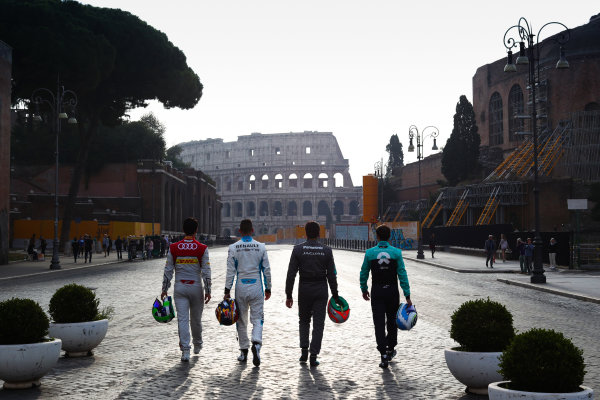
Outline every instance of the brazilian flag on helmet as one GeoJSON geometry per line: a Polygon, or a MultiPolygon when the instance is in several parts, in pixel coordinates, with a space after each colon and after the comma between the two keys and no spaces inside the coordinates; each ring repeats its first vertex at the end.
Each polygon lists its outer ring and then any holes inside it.
{"type": "Polygon", "coordinates": [[[162,303],[158,298],[155,299],[152,310],[152,314],[155,320],[162,323],[167,323],[171,321],[175,316],[175,309],[174,309],[171,296],[167,296],[162,303]]]}
{"type": "Polygon", "coordinates": [[[331,320],[335,323],[343,323],[349,318],[350,310],[348,302],[342,297],[338,295],[338,303],[331,297],[328,303],[327,310],[328,315],[331,320]]]}

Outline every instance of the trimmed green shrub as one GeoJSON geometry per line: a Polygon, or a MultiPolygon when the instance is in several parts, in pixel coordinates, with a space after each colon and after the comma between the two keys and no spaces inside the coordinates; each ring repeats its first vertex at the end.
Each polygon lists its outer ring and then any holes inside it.
{"type": "Polygon", "coordinates": [[[0,315],[2,319],[0,326],[0,344],[6,345],[15,344],[25,344],[42,342],[48,331],[49,319],[41,307],[35,301],[28,299],[12,298],[12,299],[0,302],[0,315]]]}
{"type": "Polygon", "coordinates": [[[59,323],[74,323],[91,321],[96,320],[99,313],[98,309],[99,301],[93,291],[86,287],[72,283],[59,288],[51,298],[49,306],[49,312],[54,322],[59,323]]]}
{"type": "Polygon", "coordinates": [[[507,310],[505,306],[488,298],[487,300],[480,299],[468,301],[464,303],[455,311],[451,317],[451,322],[450,337],[460,344],[460,350],[472,352],[499,352],[505,349],[515,335],[512,314],[507,310]]]}
{"type": "Polygon", "coordinates": [[[509,346],[505,349],[500,358],[500,372],[506,379],[511,381],[509,389],[534,392],[566,393],[580,391],[579,387],[583,382],[585,374],[583,352],[572,343],[570,339],[564,337],[562,333],[551,330],[535,328],[516,336],[509,346]]]}

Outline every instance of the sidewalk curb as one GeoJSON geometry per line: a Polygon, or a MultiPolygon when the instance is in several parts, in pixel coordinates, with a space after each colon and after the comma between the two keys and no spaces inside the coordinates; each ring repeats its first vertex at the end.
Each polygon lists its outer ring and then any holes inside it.
{"type": "Polygon", "coordinates": [[[70,268],[64,268],[39,272],[34,273],[0,278],[0,282],[9,280],[14,279],[30,277],[38,276],[47,274],[52,273],[77,270],[91,268],[98,266],[110,265],[115,264],[126,262],[128,260],[122,260],[118,261],[114,261],[95,264],[91,264],[78,267],[70,268]]]}
{"type": "Polygon", "coordinates": [[[456,268],[440,264],[411,257],[404,256],[405,259],[413,261],[430,265],[436,267],[460,273],[486,274],[495,273],[505,273],[514,274],[520,271],[505,270],[485,269],[487,270],[479,269],[464,269],[456,268]]]}
{"type": "Polygon", "coordinates": [[[600,304],[600,298],[585,296],[571,292],[548,288],[539,285],[543,284],[534,284],[523,282],[516,281],[502,278],[498,278],[497,281],[508,284],[522,287],[553,294],[561,296],[575,299],[583,301],[595,303],[600,304]]]}

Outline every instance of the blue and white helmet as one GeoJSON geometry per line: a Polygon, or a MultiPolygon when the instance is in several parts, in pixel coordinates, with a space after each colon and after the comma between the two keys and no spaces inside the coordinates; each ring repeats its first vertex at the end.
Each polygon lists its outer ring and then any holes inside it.
{"type": "Polygon", "coordinates": [[[396,324],[397,322],[398,329],[403,330],[409,330],[416,325],[417,321],[417,315],[416,308],[412,304],[409,308],[406,303],[401,303],[397,313],[396,324]]]}

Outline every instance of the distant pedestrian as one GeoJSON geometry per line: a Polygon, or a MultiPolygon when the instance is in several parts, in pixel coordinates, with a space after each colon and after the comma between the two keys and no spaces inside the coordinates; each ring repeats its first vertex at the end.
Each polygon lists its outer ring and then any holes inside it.
{"type": "Polygon", "coordinates": [[[93,248],[94,242],[88,234],[87,233],[84,237],[84,245],[85,259],[84,263],[88,263],[88,257],[89,259],[90,264],[92,260],[93,248]]]}
{"type": "Polygon", "coordinates": [[[85,239],[83,235],[82,235],[79,240],[79,257],[83,257],[84,253],[85,243],[85,239]]]}
{"type": "Polygon", "coordinates": [[[47,247],[47,243],[46,239],[42,236],[40,236],[40,248],[41,252],[45,257],[45,252],[47,247]]]}
{"type": "Polygon", "coordinates": [[[434,258],[434,254],[436,250],[436,246],[435,235],[436,234],[432,233],[429,240],[429,246],[431,253],[431,257],[434,258]]]}
{"type": "Polygon", "coordinates": [[[150,259],[152,258],[152,254],[154,246],[154,242],[153,242],[152,238],[148,238],[147,242],[146,243],[147,258],[150,259]]]}
{"type": "Polygon", "coordinates": [[[79,242],[77,238],[75,237],[74,237],[71,243],[72,251],[75,264],[77,261],[77,260],[79,253],[79,242]]]}
{"type": "Polygon", "coordinates": [[[102,241],[102,247],[104,252],[104,256],[107,257],[109,249],[108,251],[109,242],[108,237],[106,234],[105,234],[102,241]]]}
{"type": "Polygon", "coordinates": [[[501,250],[502,257],[503,263],[506,262],[506,251],[508,248],[508,242],[506,239],[504,234],[501,234],[501,237],[499,245],[501,250]]]}
{"type": "Polygon", "coordinates": [[[520,237],[519,239],[518,237],[516,248],[519,255],[519,261],[521,273],[524,274],[527,272],[526,266],[525,249],[525,244],[520,237]]]}
{"type": "Polygon", "coordinates": [[[107,236],[108,240],[108,243],[106,251],[108,257],[110,255],[111,247],[112,249],[113,242],[110,236],[110,235],[107,236]]]}
{"type": "Polygon", "coordinates": [[[527,242],[524,247],[525,247],[524,254],[525,252],[525,262],[526,266],[527,274],[531,274],[533,257],[534,253],[534,245],[532,244],[532,240],[531,238],[527,238],[527,242]]]}
{"type": "Polygon", "coordinates": [[[496,248],[496,244],[493,238],[493,235],[490,234],[485,242],[486,262],[486,267],[488,267],[488,263],[490,268],[493,268],[493,265],[495,257],[496,248]]]}
{"type": "Polygon", "coordinates": [[[29,241],[27,249],[27,252],[31,259],[31,260],[36,261],[37,261],[37,253],[35,250],[36,236],[37,235],[33,234],[29,241]]]}
{"type": "Polygon", "coordinates": [[[557,241],[553,238],[551,238],[550,241],[549,248],[549,252],[550,270],[555,271],[557,270],[556,258],[558,245],[557,241]]]}
{"type": "Polygon", "coordinates": [[[164,236],[160,236],[160,257],[164,257],[167,244],[165,237],[164,236]]]}
{"type": "Polygon", "coordinates": [[[123,259],[122,258],[123,240],[119,237],[121,236],[117,236],[117,238],[115,241],[115,246],[117,254],[117,258],[119,259],[123,259]]]}

